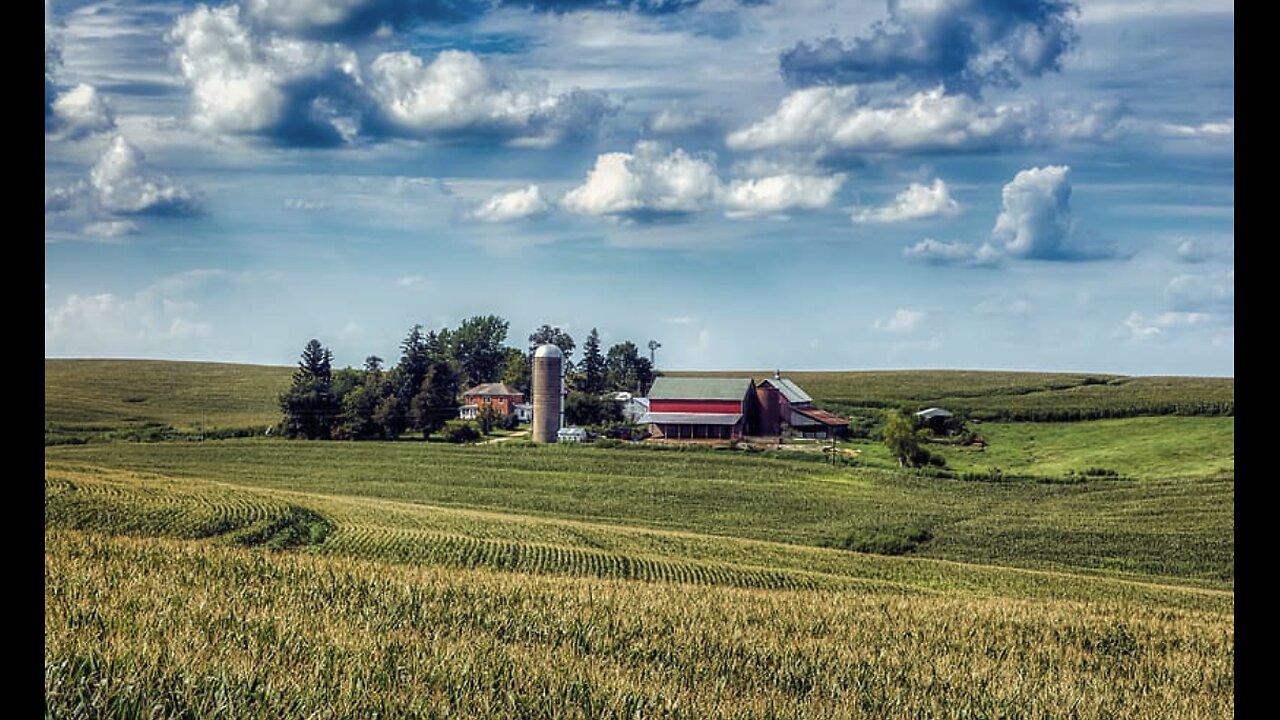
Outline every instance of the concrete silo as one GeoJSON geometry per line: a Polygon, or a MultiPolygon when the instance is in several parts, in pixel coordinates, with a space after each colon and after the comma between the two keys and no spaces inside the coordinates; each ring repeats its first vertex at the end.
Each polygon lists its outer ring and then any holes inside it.
{"type": "Polygon", "coordinates": [[[563,353],[557,346],[550,344],[543,344],[535,350],[532,366],[532,392],[533,414],[532,441],[536,443],[556,443],[558,439],[557,435],[562,423],[563,384],[563,353]]]}

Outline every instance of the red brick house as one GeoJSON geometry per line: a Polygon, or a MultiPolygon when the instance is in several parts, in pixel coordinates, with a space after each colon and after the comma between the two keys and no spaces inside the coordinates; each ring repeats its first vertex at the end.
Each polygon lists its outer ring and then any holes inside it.
{"type": "Polygon", "coordinates": [[[491,407],[506,416],[515,411],[515,406],[523,402],[523,394],[510,388],[503,383],[497,383],[483,383],[466,391],[463,395],[464,405],[471,405],[477,409],[471,412],[476,412],[485,407],[491,407]]]}

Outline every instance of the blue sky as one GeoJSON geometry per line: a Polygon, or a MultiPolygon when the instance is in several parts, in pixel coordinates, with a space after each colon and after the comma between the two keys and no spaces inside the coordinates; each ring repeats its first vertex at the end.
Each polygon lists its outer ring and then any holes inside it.
{"type": "Polygon", "coordinates": [[[45,352],[47,357],[142,357],[292,364],[312,336],[333,348],[338,365],[359,365],[369,353],[392,359],[410,325],[453,326],[470,315],[495,313],[509,320],[512,346],[546,322],[580,339],[597,326],[604,342],[659,340],[659,367],[694,369],[869,369],[933,367],[1204,375],[1234,375],[1234,3],[1192,0],[1027,1],[673,0],[242,0],[224,3],[45,1],[45,352]]]}

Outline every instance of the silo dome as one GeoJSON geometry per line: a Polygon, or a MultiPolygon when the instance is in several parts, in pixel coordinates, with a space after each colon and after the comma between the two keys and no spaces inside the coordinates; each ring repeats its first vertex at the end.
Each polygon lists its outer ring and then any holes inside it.
{"type": "Polygon", "coordinates": [[[545,357],[556,358],[562,358],[563,354],[558,346],[551,344],[543,344],[536,348],[534,355],[535,358],[541,358],[545,357]]]}

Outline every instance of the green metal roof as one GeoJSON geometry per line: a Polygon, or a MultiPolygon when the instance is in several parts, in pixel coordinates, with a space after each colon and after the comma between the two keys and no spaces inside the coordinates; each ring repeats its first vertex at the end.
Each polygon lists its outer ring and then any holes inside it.
{"type": "Polygon", "coordinates": [[[650,400],[742,400],[752,383],[750,378],[677,377],[676,377],[663,376],[656,379],[650,389],[648,396],[650,400]]]}

